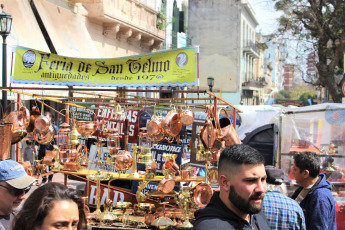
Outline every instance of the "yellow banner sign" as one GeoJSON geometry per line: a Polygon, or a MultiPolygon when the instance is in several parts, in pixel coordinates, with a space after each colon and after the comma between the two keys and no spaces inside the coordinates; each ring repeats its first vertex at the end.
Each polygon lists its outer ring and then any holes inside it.
{"type": "Polygon", "coordinates": [[[112,59],[82,59],[66,57],[26,48],[18,47],[16,51],[14,70],[13,83],[40,84],[79,86],[123,87],[142,87],[165,86],[195,86],[195,47],[161,52],[151,53],[143,55],[112,59]]]}

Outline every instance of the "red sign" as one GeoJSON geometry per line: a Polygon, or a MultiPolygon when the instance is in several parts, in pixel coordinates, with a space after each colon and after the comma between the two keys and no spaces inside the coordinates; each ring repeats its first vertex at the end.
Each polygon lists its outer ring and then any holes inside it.
{"type": "MultiPolygon", "coordinates": [[[[102,184],[101,183],[100,204],[103,205],[108,201],[106,200],[111,199],[113,202],[113,206],[114,206],[116,202],[131,202],[132,200],[132,194],[130,190],[129,189],[119,188],[115,187],[115,189],[110,189],[110,194],[109,192],[110,197],[108,197],[108,188],[106,185],[102,184]]],[[[91,182],[90,181],[89,188],[89,194],[85,194],[88,192],[86,192],[87,190],[85,188],[85,193],[84,195],[89,197],[89,203],[88,205],[92,206],[96,206],[97,202],[97,187],[95,183],[91,182]]]]}
{"type": "Polygon", "coordinates": [[[345,81],[342,88],[342,89],[344,96],[345,94],[345,81]]]}
{"type": "Polygon", "coordinates": [[[140,110],[131,110],[127,111],[124,115],[120,116],[116,116],[114,113],[114,109],[108,108],[110,107],[104,108],[101,107],[95,110],[95,111],[97,122],[100,123],[105,120],[105,124],[103,124],[100,128],[101,134],[100,136],[104,137],[102,132],[105,128],[108,130],[112,128],[114,128],[118,129],[122,141],[124,140],[125,132],[125,120],[127,117],[128,121],[128,128],[127,126],[128,134],[128,142],[131,143],[136,143],[138,139],[139,127],[140,110]]]}

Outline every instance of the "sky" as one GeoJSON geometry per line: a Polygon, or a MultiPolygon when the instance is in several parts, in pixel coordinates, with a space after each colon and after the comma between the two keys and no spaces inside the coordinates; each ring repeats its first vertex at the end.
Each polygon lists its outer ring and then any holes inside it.
{"type": "Polygon", "coordinates": [[[256,30],[258,32],[262,31],[260,32],[264,35],[267,35],[273,33],[274,33],[278,26],[278,24],[277,20],[279,16],[279,13],[274,9],[274,5],[272,1],[273,0],[249,0],[250,5],[251,5],[253,10],[254,10],[256,17],[259,23],[259,25],[256,30]]]}

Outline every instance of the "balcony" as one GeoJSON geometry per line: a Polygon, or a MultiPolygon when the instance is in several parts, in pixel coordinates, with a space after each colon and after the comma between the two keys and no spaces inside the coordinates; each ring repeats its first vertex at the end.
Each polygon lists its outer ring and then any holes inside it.
{"type": "Polygon", "coordinates": [[[259,58],[259,51],[255,44],[253,42],[249,42],[245,44],[243,48],[243,53],[246,53],[251,56],[255,58],[259,58]]]}
{"type": "Polygon", "coordinates": [[[141,47],[148,47],[152,49],[160,49],[165,39],[165,31],[157,29],[157,17],[158,11],[137,0],[68,0],[71,1],[80,1],[87,11],[87,17],[91,19],[103,23],[103,33],[107,36],[113,36],[117,39],[124,39],[128,42],[140,42],[141,47]]]}

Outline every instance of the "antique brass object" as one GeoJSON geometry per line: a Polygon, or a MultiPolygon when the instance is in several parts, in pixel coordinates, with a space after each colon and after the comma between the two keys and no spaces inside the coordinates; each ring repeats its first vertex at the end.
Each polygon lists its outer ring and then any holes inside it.
{"type": "Polygon", "coordinates": [[[131,207],[132,203],[130,202],[116,202],[115,205],[116,208],[122,209],[126,209],[130,207],[131,207]]]}
{"type": "Polygon", "coordinates": [[[152,149],[149,147],[144,147],[143,149],[142,147],[142,152],[143,153],[139,154],[137,161],[138,163],[147,164],[152,163],[153,161],[153,157],[150,151],[152,149]]]}
{"type": "Polygon", "coordinates": [[[78,132],[76,128],[76,127],[75,123],[72,127],[71,134],[71,144],[74,145],[78,145],[79,143],[79,138],[80,134],[78,132]]]}
{"type": "Polygon", "coordinates": [[[138,172],[137,169],[137,151],[139,147],[136,144],[132,146],[133,154],[133,163],[132,170],[131,174],[127,177],[131,179],[141,178],[141,177],[138,172]]]}

